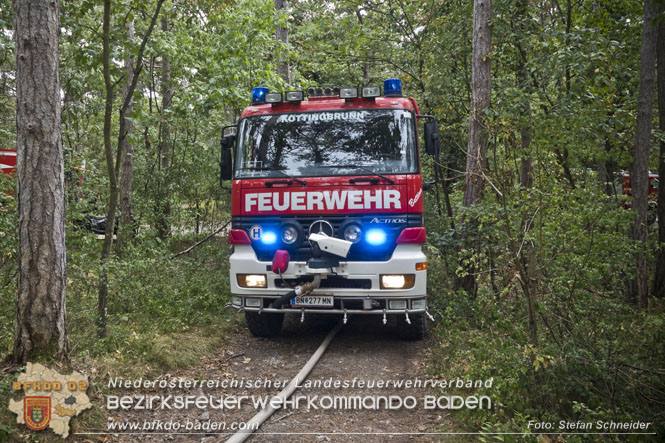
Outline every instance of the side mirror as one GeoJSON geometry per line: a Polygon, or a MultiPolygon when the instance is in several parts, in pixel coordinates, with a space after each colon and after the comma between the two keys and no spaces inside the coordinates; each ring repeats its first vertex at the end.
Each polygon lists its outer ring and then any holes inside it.
{"type": "Polygon", "coordinates": [[[424,191],[426,191],[430,189],[433,186],[438,183],[438,180],[433,180],[435,181],[423,181],[422,186],[424,191]]]}
{"type": "Polygon", "coordinates": [[[231,180],[233,175],[232,150],[235,140],[235,135],[222,136],[221,143],[220,170],[220,184],[223,188],[223,180],[231,180]]]}
{"type": "Polygon", "coordinates": [[[424,135],[425,145],[426,151],[428,155],[437,156],[439,151],[439,141],[438,126],[436,121],[432,121],[424,123],[424,135]]]}

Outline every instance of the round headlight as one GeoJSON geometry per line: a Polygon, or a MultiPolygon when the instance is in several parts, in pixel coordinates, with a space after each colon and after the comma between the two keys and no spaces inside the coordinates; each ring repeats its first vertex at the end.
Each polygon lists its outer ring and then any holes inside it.
{"type": "Polygon", "coordinates": [[[352,224],[347,227],[344,231],[344,238],[348,241],[352,242],[353,243],[357,243],[360,239],[362,231],[361,230],[359,226],[352,224]]]}
{"type": "Polygon", "coordinates": [[[287,225],[282,229],[281,234],[281,239],[283,243],[287,245],[291,245],[297,241],[298,237],[298,231],[295,226],[291,225],[287,225]]]}

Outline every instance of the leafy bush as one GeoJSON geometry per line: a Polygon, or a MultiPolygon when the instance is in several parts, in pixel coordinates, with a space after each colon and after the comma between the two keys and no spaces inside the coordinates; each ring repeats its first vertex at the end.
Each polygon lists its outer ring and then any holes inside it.
{"type": "MultiPolygon", "coordinates": [[[[460,272],[459,238],[462,227],[452,232],[430,217],[431,246],[429,283],[437,319],[435,333],[439,339],[433,357],[433,372],[447,378],[484,379],[495,378],[491,392],[481,392],[492,397],[493,410],[462,411],[461,416],[472,429],[482,429],[487,432],[528,432],[528,420],[555,422],[562,420],[652,421],[658,433],[664,430],[665,357],[661,351],[665,334],[663,305],[654,299],[650,312],[639,311],[625,299],[625,281],[633,273],[634,247],[626,235],[633,215],[619,206],[590,182],[565,194],[557,191],[542,195],[514,192],[505,196],[510,205],[489,198],[480,206],[468,209],[457,208],[457,226],[464,226],[464,218],[479,220],[476,234],[486,246],[467,258],[477,264],[479,288],[476,297],[453,290],[455,274],[460,272]],[[525,299],[515,258],[515,246],[535,248],[536,260],[535,308],[539,342],[530,344],[525,299]],[[524,219],[538,220],[524,236],[524,219]]],[[[560,186],[552,180],[550,187],[560,186]]]]}
{"type": "Polygon", "coordinates": [[[95,337],[94,328],[97,314],[98,250],[89,243],[99,242],[92,234],[76,231],[69,239],[70,247],[68,298],[69,328],[71,332],[73,354],[82,357],[121,353],[129,356],[149,359],[153,349],[163,354],[163,344],[169,334],[185,334],[217,324],[225,317],[224,308],[229,301],[227,264],[229,251],[225,239],[212,239],[190,253],[171,260],[172,254],[194,243],[196,236],[178,237],[164,243],[155,238],[144,237],[137,239],[137,243],[126,251],[122,259],[113,260],[108,264],[109,280],[109,294],[108,313],[109,333],[107,338],[99,340],[95,337]]]}

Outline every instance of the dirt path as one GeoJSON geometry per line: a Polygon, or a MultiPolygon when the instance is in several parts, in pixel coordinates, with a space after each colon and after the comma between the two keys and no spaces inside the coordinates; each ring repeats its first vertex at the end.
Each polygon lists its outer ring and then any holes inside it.
{"type": "MultiPolygon", "coordinates": [[[[442,437],[425,434],[451,429],[452,419],[445,410],[424,410],[421,398],[432,393],[429,388],[360,388],[308,387],[303,384],[293,395],[319,396],[315,405],[325,404],[321,397],[380,396],[414,396],[419,403],[414,409],[327,409],[307,410],[305,399],[297,409],[289,408],[278,410],[249,441],[264,442],[361,441],[365,443],[388,441],[404,442],[413,441],[440,441],[442,437]],[[423,434],[417,435],[405,435],[414,432],[423,434]]],[[[426,379],[425,364],[427,357],[428,341],[409,342],[398,339],[394,325],[383,326],[380,316],[350,318],[307,379],[312,383],[339,380],[387,380],[426,379]]],[[[330,317],[309,316],[302,325],[297,317],[288,317],[281,337],[272,339],[257,339],[244,329],[231,338],[224,350],[208,359],[200,366],[175,375],[195,379],[248,379],[289,380],[294,377],[321,342],[333,324],[330,317]]],[[[111,412],[112,419],[117,422],[153,420],[200,421],[211,420],[229,423],[236,421],[247,421],[258,411],[250,404],[245,404],[242,409],[223,411],[212,409],[207,410],[133,411],[126,413],[111,412]]],[[[229,435],[201,434],[194,435],[115,435],[109,440],[120,442],[131,441],[224,442],[229,435]]],[[[158,391],[151,393],[182,395],[274,395],[282,389],[268,389],[260,388],[194,389],[168,392],[158,391]]]]}

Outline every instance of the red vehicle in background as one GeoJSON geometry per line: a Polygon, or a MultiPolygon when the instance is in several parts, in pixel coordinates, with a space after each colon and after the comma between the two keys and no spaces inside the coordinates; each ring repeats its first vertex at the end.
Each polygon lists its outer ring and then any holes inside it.
{"type": "Polygon", "coordinates": [[[2,173],[9,174],[14,174],[16,171],[16,167],[17,155],[16,150],[10,149],[0,149],[0,168],[2,173]]]}
{"type": "Polygon", "coordinates": [[[5,206],[4,197],[15,196],[14,184],[16,172],[17,152],[13,149],[0,149],[0,206],[5,206]]]}
{"type": "MultiPolygon", "coordinates": [[[[659,174],[649,173],[648,204],[649,204],[648,219],[648,223],[651,224],[656,221],[657,213],[657,204],[659,188],[659,174]]],[[[626,171],[620,172],[622,179],[622,195],[627,197],[631,196],[630,174],[626,171]]],[[[630,208],[631,206],[629,199],[624,198],[622,204],[623,208],[630,208]]]]}

